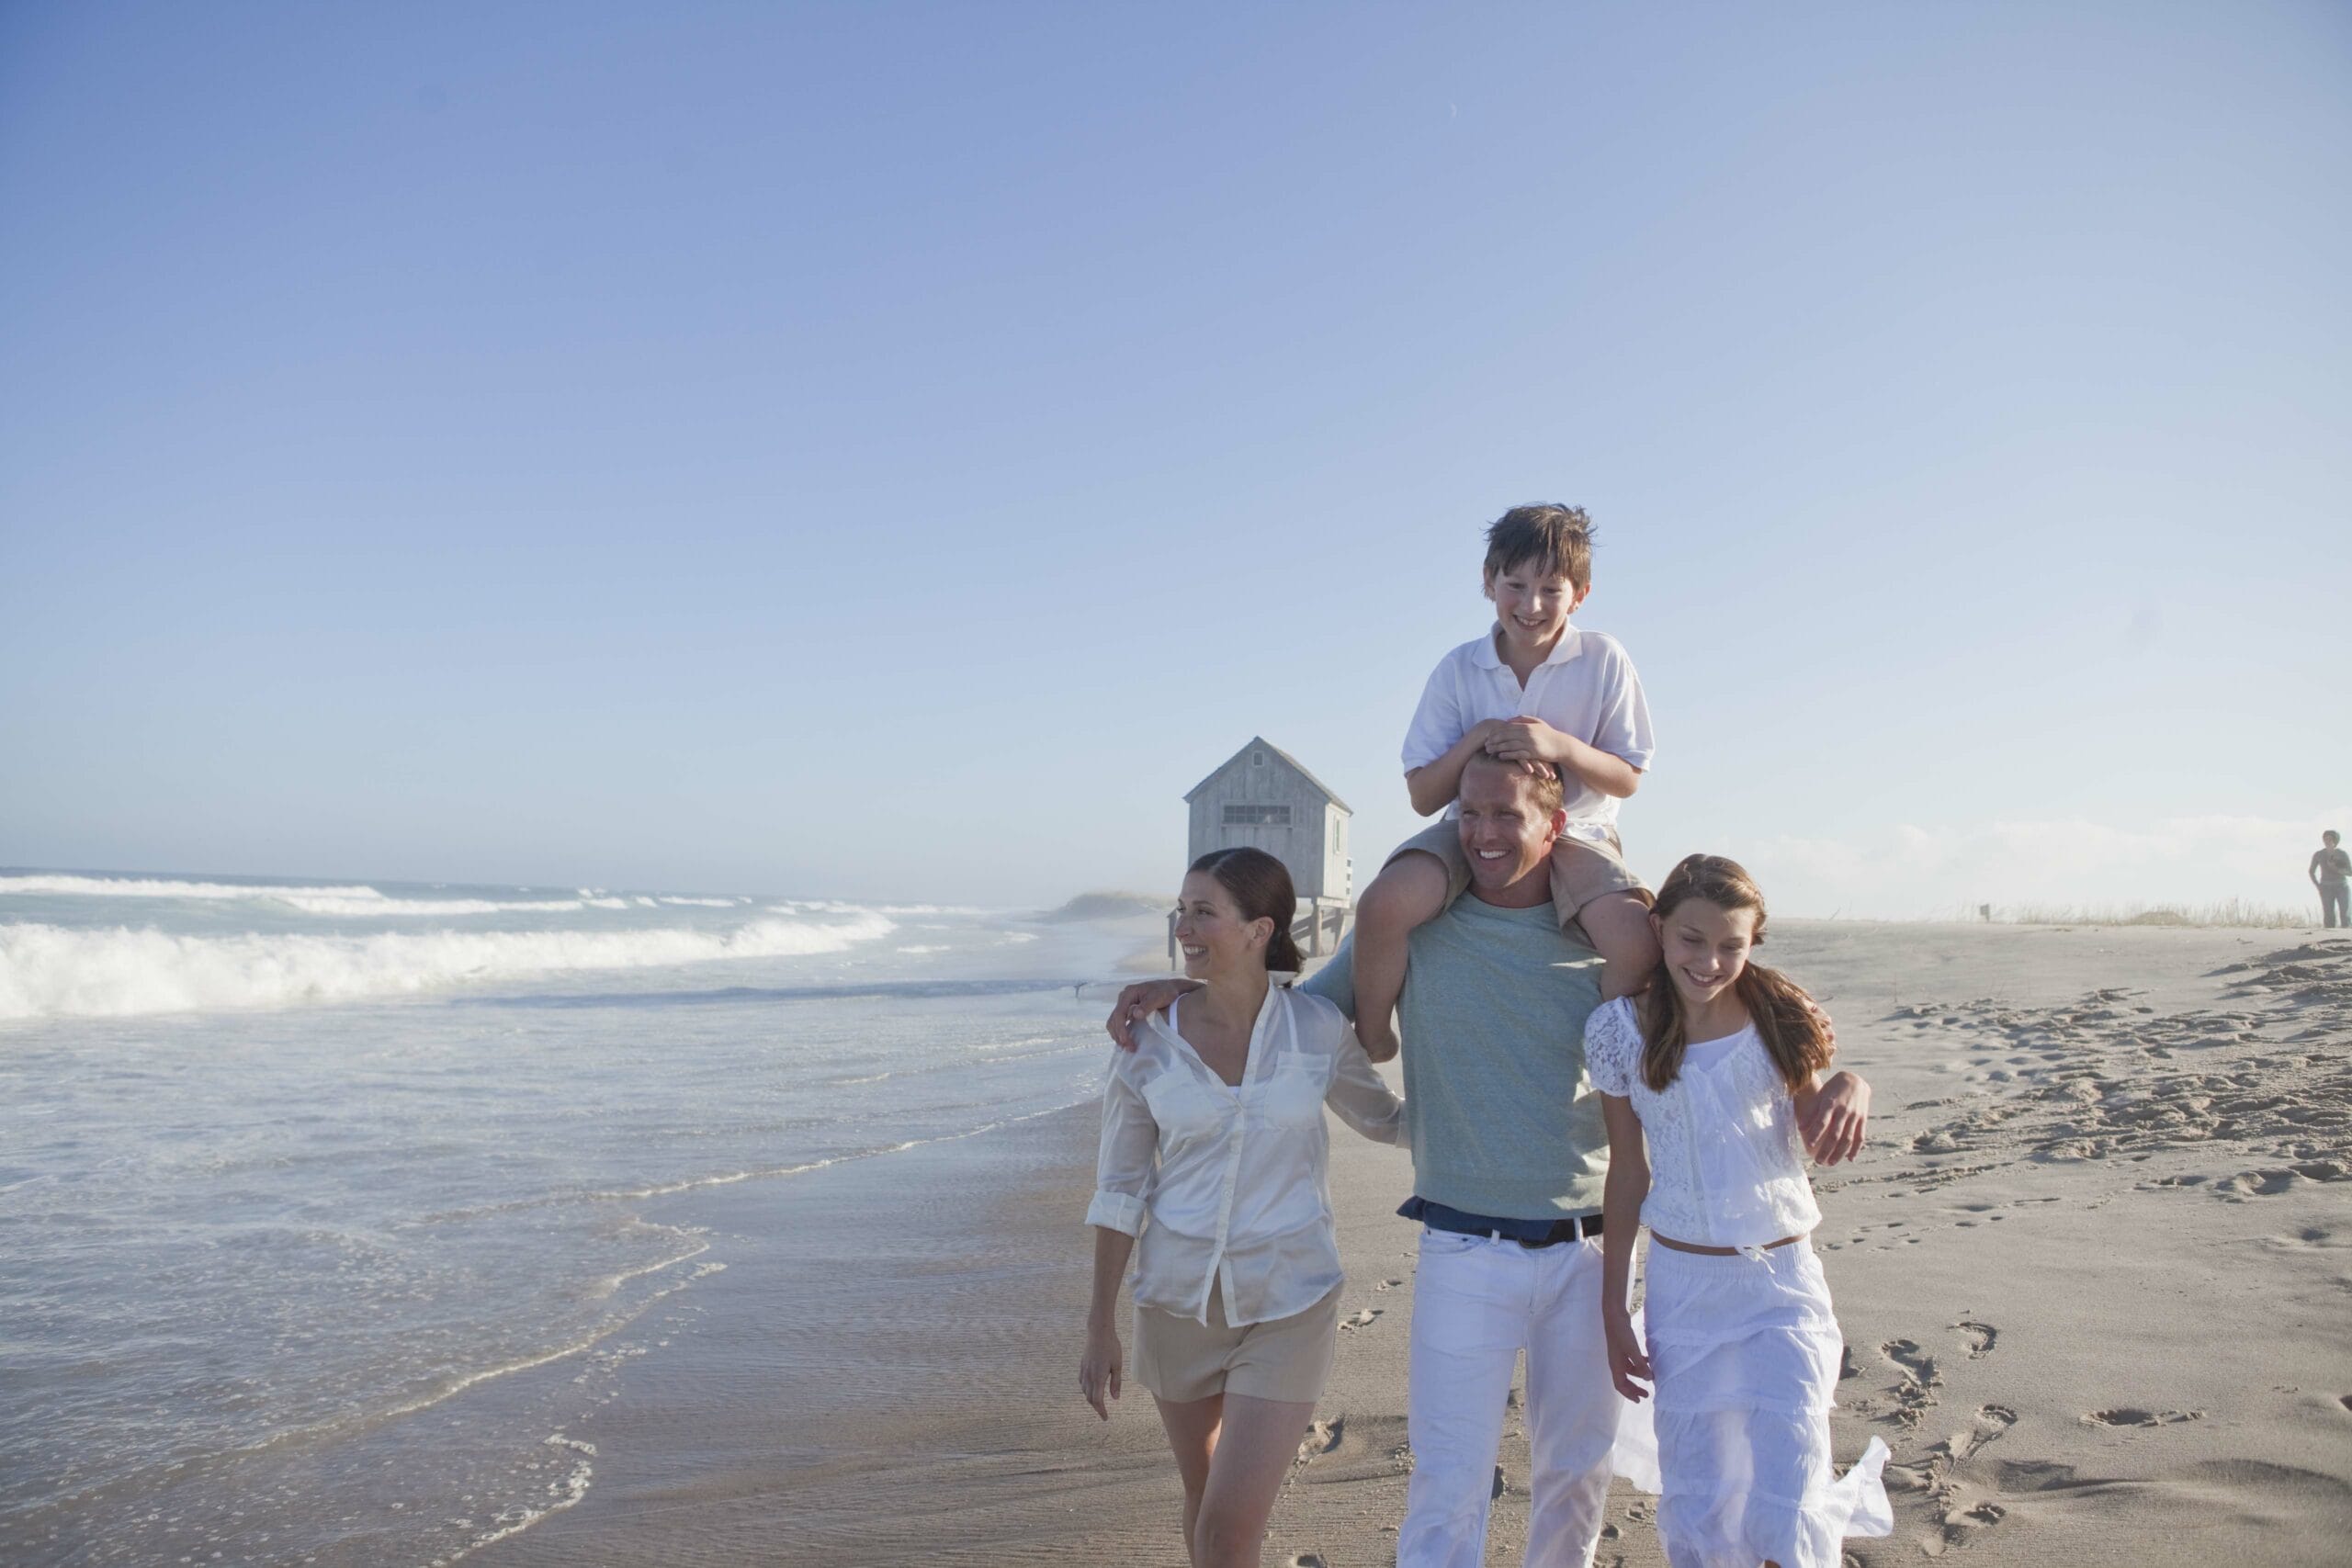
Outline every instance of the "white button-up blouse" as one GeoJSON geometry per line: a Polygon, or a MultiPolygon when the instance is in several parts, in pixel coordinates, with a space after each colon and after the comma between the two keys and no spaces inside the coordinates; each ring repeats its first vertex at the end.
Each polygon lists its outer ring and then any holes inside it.
{"type": "Polygon", "coordinates": [[[1211,1287],[1219,1289],[1226,1324],[1235,1326],[1287,1317],[1313,1305],[1342,1280],[1329,1198],[1326,1102],[1353,1129],[1378,1141],[1406,1145],[1404,1105],[1374,1068],[1342,1013],[1320,998],[1273,986],[1253,1026],[1241,1084],[1228,1087],[1199,1056],[1179,1032],[1182,1001],[1138,1027],[1135,1052],[1114,1050],[1104,1096],[1097,1187],[1087,1223],[1136,1235],[1135,1302],[1206,1323],[1211,1287]]]}
{"type": "Polygon", "coordinates": [[[1616,998],[1593,1010],[1586,1026],[1586,1059],[1591,1081],[1600,1092],[1630,1099],[1642,1124],[1651,1179],[1640,1220],[1655,1233],[1692,1245],[1747,1248],[1813,1231],[1822,1219],[1804,1170],[1808,1158],[1798,1130],[1792,1096],[1752,1023],[1730,1037],[1687,1049],[1679,1073],[1663,1092],[1651,1089],[1642,1076],[1643,1031],[1631,998],[1616,998]]]}

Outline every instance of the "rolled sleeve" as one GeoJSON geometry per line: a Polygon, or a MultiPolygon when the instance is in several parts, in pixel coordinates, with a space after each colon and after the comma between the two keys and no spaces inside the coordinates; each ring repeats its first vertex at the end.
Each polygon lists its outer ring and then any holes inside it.
{"type": "Polygon", "coordinates": [[[1132,1236],[1139,1235],[1143,1228],[1147,1211],[1142,1200],[1129,1195],[1098,1189],[1087,1212],[1087,1224],[1120,1232],[1132,1236]]]}
{"type": "Polygon", "coordinates": [[[1098,1156],[1097,1189],[1087,1213],[1087,1224],[1139,1236],[1146,1223],[1146,1198],[1154,1174],[1159,1130],[1140,1093],[1130,1079],[1126,1055],[1115,1053],[1103,1091],[1102,1130],[1098,1156]]]}

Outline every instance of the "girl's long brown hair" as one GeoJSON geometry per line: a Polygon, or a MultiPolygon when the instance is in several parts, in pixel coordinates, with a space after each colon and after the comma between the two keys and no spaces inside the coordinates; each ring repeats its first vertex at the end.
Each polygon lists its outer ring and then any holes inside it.
{"type": "MultiPolygon", "coordinates": [[[[1774,1064],[1792,1093],[1803,1089],[1830,1059],[1834,1048],[1826,1024],[1803,989],[1781,974],[1750,961],[1733,984],[1774,1064]]],[[[1759,945],[1765,937],[1766,907],[1759,888],[1742,866],[1725,857],[1694,853],[1674,866],[1657,895],[1655,911],[1662,923],[1680,903],[1696,897],[1725,910],[1752,909],[1755,919],[1753,942],[1759,945]]],[[[1642,1076],[1654,1092],[1662,1092],[1679,1074],[1688,1043],[1688,1022],[1663,954],[1643,1001],[1644,1043],[1642,1076]]]]}

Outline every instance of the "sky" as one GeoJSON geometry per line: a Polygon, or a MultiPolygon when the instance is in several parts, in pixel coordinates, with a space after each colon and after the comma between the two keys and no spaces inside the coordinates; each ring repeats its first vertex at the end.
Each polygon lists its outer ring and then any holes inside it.
{"type": "Polygon", "coordinates": [[[2352,831],[2352,8],[2332,3],[1633,6],[86,5],[0,6],[0,864],[1046,903],[1089,886],[1173,891],[1185,852],[1183,793],[1255,734],[1294,752],[1351,805],[1358,882],[1415,827],[1396,753],[1423,680],[1446,649],[1483,633],[1482,528],[1515,502],[1582,503],[1600,525],[1588,625],[1624,644],[1648,691],[1659,749],[1620,827],[1645,876],[1700,849],[1746,860],[1781,912],[1909,917],[1988,903],[2311,902],[2302,869],[2324,826],[2352,831]]]}

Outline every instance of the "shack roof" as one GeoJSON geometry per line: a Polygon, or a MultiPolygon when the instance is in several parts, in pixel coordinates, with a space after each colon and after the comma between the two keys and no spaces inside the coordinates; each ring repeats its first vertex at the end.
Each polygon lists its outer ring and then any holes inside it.
{"type": "Polygon", "coordinates": [[[1260,737],[1253,737],[1250,741],[1220,764],[1182,797],[1189,803],[1208,787],[1210,784],[1245,753],[1256,747],[1271,752],[1306,779],[1332,803],[1351,816],[1353,810],[1328,786],[1295,758],[1282,749],[1260,737]]]}

